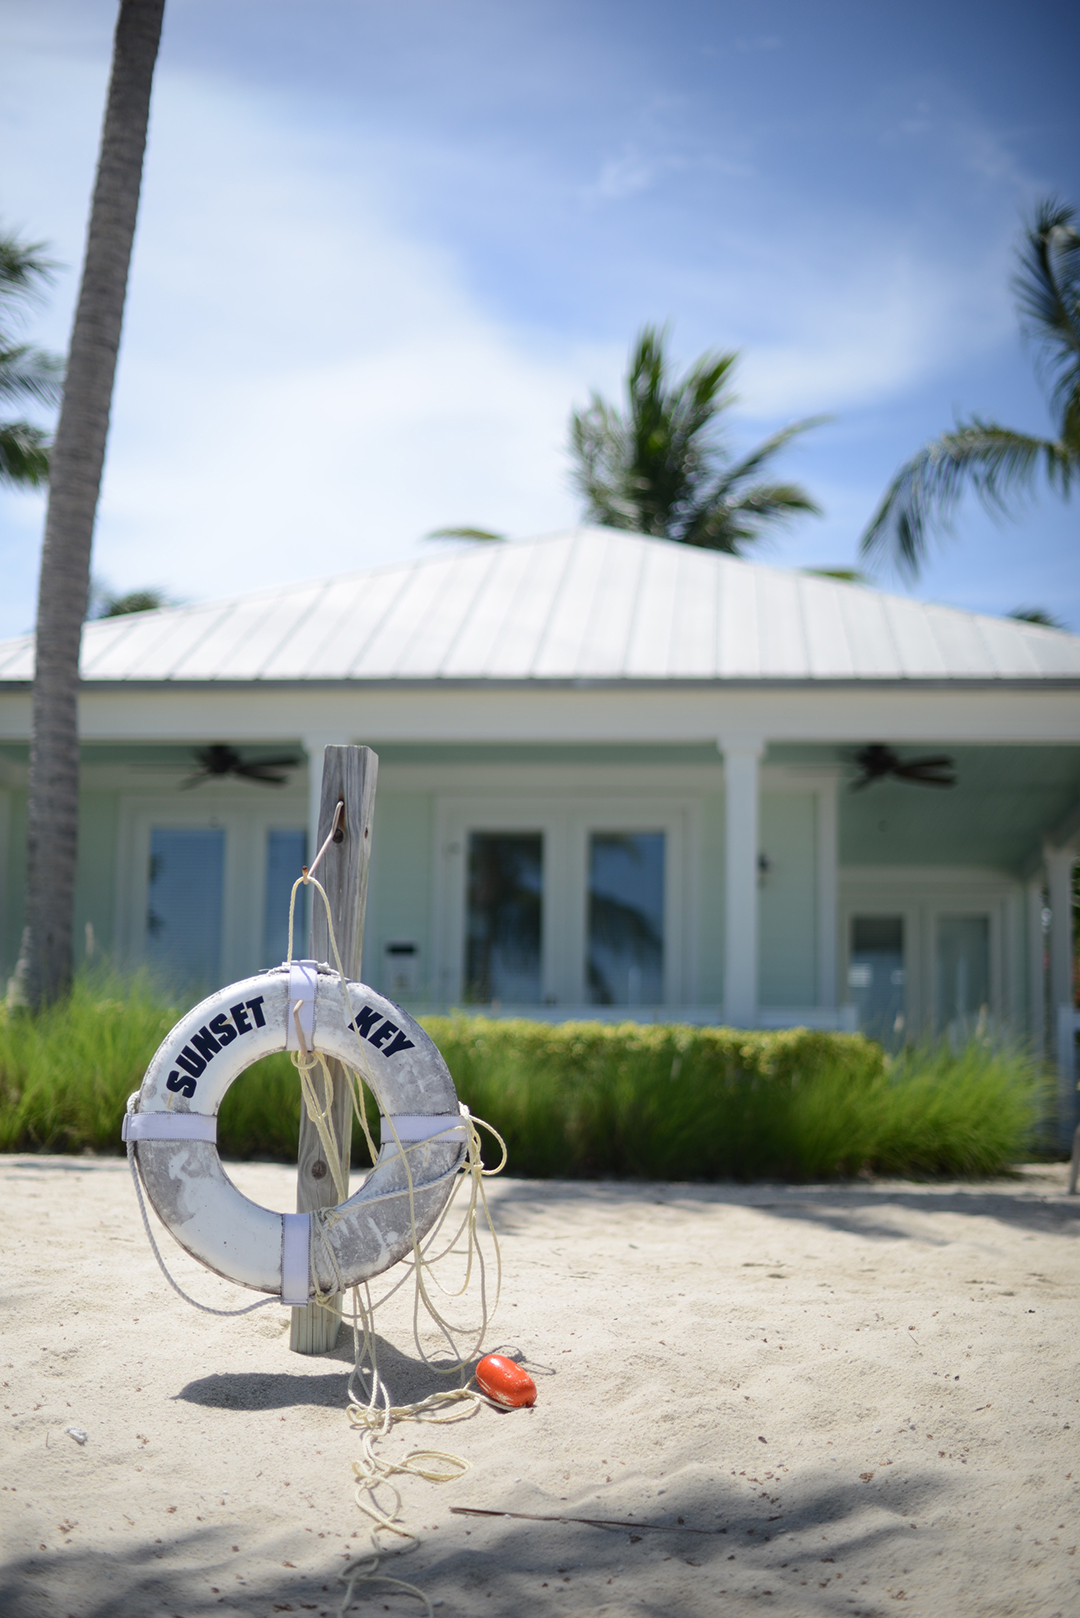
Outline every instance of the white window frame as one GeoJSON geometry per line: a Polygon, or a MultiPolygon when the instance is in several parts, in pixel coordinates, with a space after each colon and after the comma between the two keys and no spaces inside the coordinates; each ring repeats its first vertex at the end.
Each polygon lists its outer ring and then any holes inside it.
{"type": "Polygon", "coordinates": [[[441,797],[437,800],[435,819],[435,982],[437,999],[444,1004],[461,1004],[463,992],[468,834],[472,832],[538,832],[544,837],[543,914],[541,945],[541,993],[548,1006],[586,1008],[587,854],[589,833],[611,831],[658,831],[665,834],[664,909],[664,1006],[694,1002],[693,940],[697,935],[689,871],[695,805],[686,800],[653,797],[625,798],[614,804],[609,798],[542,799],[441,797]]]}
{"type": "MultiPolygon", "coordinates": [[[[304,798],[282,797],[262,804],[219,791],[212,797],[124,797],[120,799],[118,821],[119,855],[117,863],[117,955],[122,962],[134,966],[145,960],[151,831],[155,827],[222,829],[225,835],[220,970],[223,982],[235,981],[273,963],[262,960],[265,925],[267,840],[270,829],[306,830],[307,808],[304,798]]],[[[306,949],[306,940],[297,940],[295,946],[301,955],[306,949]]]]}

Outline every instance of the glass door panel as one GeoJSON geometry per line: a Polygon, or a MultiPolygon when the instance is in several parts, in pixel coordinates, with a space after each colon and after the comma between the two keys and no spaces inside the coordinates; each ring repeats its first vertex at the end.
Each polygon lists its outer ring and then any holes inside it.
{"type": "Polygon", "coordinates": [[[225,834],[221,827],[152,827],[146,920],[146,959],[166,975],[171,986],[207,988],[219,983],[222,935],[225,834]]]}
{"type": "Polygon", "coordinates": [[[904,921],[901,916],[857,916],[852,918],[848,976],[848,987],[851,1001],[856,1007],[860,1032],[886,1045],[896,1045],[903,1040],[905,1021],[904,921]]]}
{"type": "Polygon", "coordinates": [[[543,999],[541,946],[543,918],[543,834],[539,832],[476,832],[469,833],[466,896],[464,999],[469,1003],[540,1004],[543,999]]]}
{"type": "Polygon", "coordinates": [[[944,915],[937,918],[935,960],[935,1009],[938,1026],[943,1029],[959,1023],[965,1029],[988,1012],[990,999],[990,940],[989,917],[985,915],[944,915]]]}
{"type": "Polygon", "coordinates": [[[589,1004],[651,1006],[664,1002],[664,895],[665,833],[661,832],[596,832],[589,835],[586,973],[586,991],[589,1004]]]}

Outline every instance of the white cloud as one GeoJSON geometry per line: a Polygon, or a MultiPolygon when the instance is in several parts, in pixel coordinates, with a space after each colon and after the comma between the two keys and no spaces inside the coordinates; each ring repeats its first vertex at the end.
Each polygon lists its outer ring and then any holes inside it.
{"type": "Polygon", "coordinates": [[[656,182],[661,164],[654,159],[644,159],[636,149],[627,147],[619,157],[606,160],[602,165],[596,183],[584,190],[585,200],[617,201],[625,199],[650,189],[656,182]]]}
{"type": "MultiPolygon", "coordinates": [[[[833,187],[797,195],[788,174],[753,175],[736,148],[651,127],[653,139],[612,137],[588,197],[627,202],[626,209],[588,209],[584,226],[557,212],[555,194],[576,195],[579,153],[536,145],[528,172],[555,175],[538,224],[536,195],[512,195],[513,164],[448,132],[445,154],[314,101],[310,89],[281,99],[229,77],[178,72],[165,51],[157,78],[149,152],[95,559],[96,570],[121,589],[158,582],[179,595],[200,596],[393,559],[413,550],[426,530],[453,522],[527,533],[555,527],[576,515],[563,449],[569,408],[595,388],[616,394],[630,336],[641,320],[671,316],[681,362],[717,342],[745,349],[740,381],[749,430],[820,409],[847,412],[894,397],[988,349],[1016,328],[1005,284],[1017,177],[989,133],[957,116],[941,141],[938,201],[896,216],[891,234],[833,187]],[[460,196],[491,198],[488,242],[503,260],[483,292],[452,250],[445,220],[438,235],[408,219],[446,154],[460,196]],[[606,289],[626,326],[614,342],[590,344],[564,332],[602,326],[604,307],[573,298],[575,272],[606,289]],[[529,269],[560,281],[549,303],[534,288],[516,299],[512,267],[544,236],[566,252],[529,269]],[[964,208],[943,208],[964,177],[995,190],[985,220],[965,238],[964,208]],[[715,235],[658,229],[653,206],[695,225],[715,217],[715,235]],[[557,309],[545,330],[529,322],[540,305],[557,309]]],[[[101,38],[15,39],[0,86],[0,134],[8,153],[2,211],[78,267],[105,86],[111,8],[100,4],[101,38]]],[[[0,548],[7,581],[0,634],[19,632],[31,620],[40,501],[6,496],[0,502],[0,548]]],[[[829,492],[830,523],[799,528],[794,552],[837,555],[840,524],[868,499],[851,488],[829,492]]],[[[70,274],[46,325],[56,346],[64,344],[76,273],[70,274]]],[[[803,459],[794,474],[820,484],[803,459]]]]}
{"type": "MultiPolygon", "coordinates": [[[[755,341],[748,349],[743,372],[745,407],[756,416],[847,409],[891,397],[937,373],[943,373],[1010,333],[1016,326],[1001,275],[988,273],[985,251],[966,266],[894,243],[870,243],[840,267],[800,266],[796,286],[786,279],[787,292],[793,304],[790,339],[755,341]]],[[[996,272],[1000,255],[990,255],[996,272]]]]}
{"type": "MultiPolygon", "coordinates": [[[[162,71],[158,83],[95,552],[95,571],[124,588],[153,581],[181,595],[200,596],[390,559],[410,549],[426,531],[451,521],[522,532],[557,526],[575,517],[563,450],[569,405],[597,373],[617,368],[618,357],[569,342],[552,345],[486,317],[463,288],[453,258],[436,245],[405,236],[363,175],[363,150],[335,151],[278,120],[274,106],[206,82],[162,71]]],[[[69,109],[100,96],[96,73],[69,63],[63,73],[69,109]]],[[[38,177],[49,187],[62,141],[37,157],[38,177]]],[[[36,505],[7,503],[19,527],[35,521],[36,505]]],[[[25,626],[25,605],[5,632],[25,626]]]]}

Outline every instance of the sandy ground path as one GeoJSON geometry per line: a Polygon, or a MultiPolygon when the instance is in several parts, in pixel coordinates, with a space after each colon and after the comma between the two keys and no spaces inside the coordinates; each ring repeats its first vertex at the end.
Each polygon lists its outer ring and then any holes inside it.
{"type": "MultiPolygon", "coordinates": [[[[393,1569],[424,1586],[445,1618],[748,1613],[1073,1618],[1080,1612],[1080,1379],[1077,1375],[1080,1200],[1064,1196],[1064,1171],[1050,1167],[994,1184],[706,1187],[497,1182],[493,1195],[504,1251],[504,1301],[493,1335],[548,1368],[535,1411],[480,1414],[448,1431],[399,1427],[385,1445],[392,1456],[429,1443],[459,1451],[474,1469],[453,1485],[405,1482],[405,1514],[423,1541],[393,1569]],[[659,1524],[630,1531],[451,1513],[451,1505],[659,1524]]],[[[121,1160],[2,1158],[0,1610],[9,1618],[337,1612],[340,1569],[368,1537],[351,1496],[350,1462],[359,1447],[342,1411],[350,1347],[318,1360],[291,1355],[279,1305],[231,1322],[196,1314],[166,1289],[148,1251],[121,1160]]],[[[403,1302],[380,1319],[383,1365],[398,1400],[428,1392],[435,1381],[416,1361],[403,1302]]],[[[289,1207],[294,1175],[279,1166],[242,1165],[233,1172],[245,1191],[271,1206],[289,1207]]],[[[248,1299],[170,1248],[178,1277],[207,1302],[248,1299]]],[[[353,1611],[420,1613],[416,1601],[384,1593],[359,1600],[353,1611]]]]}

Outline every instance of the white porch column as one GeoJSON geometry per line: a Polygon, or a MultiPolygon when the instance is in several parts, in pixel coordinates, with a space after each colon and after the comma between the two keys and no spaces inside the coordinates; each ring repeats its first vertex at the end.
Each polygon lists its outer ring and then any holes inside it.
{"type": "Polygon", "coordinates": [[[1046,1045],[1045,1008],[1046,994],[1044,964],[1043,897],[1043,879],[1041,874],[1026,884],[1026,933],[1028,980],[1028,1033],[1033,1052],[1040,1056],[1045,1054],[1046,1045]]]}
{"type": "Polygon", "coordinates": [[[1071,1144],[1077,1119],[1075,1035],[1068,1019],[1060,1017],[1062,1008],[1073,1008],[1072,893],[1072,872],[1078,857],[1074,848],[1048,845],[1043,849],[1047,872],[1051,915],[1049,949],[1051,1016],[1051,1036],[1054,1042],[1057,1070],[1057,1138],[1059,1146],[1068,1149],[1071,1144]]]}
{"type": "Polygon", "coordinates": [[[1049,942],[1052,1027],[1056,1027],[1056,1018],[1060,1005],[1073,1005],[1072,967],[1072,871],[1078,855],[1071,847],[1057,848],[1048,845],[1044,851],[1048,882],[1051,917],[1049,942]]]}
{"type": "Polygon", "coordinates": [[[725,786],[724,1018],[732,1026],[751,1027],[757,1019],[758,983],[759,761],[765,746],[759,737],[732,736],[719,738],[718,746],[723,758],[725,786]]]}

